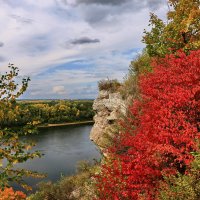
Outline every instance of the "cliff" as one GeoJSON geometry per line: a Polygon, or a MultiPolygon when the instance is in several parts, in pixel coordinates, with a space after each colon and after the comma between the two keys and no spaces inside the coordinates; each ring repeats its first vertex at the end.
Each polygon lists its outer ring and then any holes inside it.
{"type": "Polygon", "coordinates": [[[93,108],[96,114],[94,118],[95,123],[91,131],[90,135],[90,139],[101,149],[105,148],[107,144],[106,140],[110,137],[112,137],[116,121],[120,116],[125,115],[126,111],[125,101],[122,98],[121,94],[118,92],[113,92],[105,90],[101,90],[96,100],[94,101],[93,108]]]}
{"type": "MultiPolygon", "coordinates": [[[[116,128],[115,130],[117,120],[122,116],[126,114],[126,101],[122,99],[122,97],[120,93],[107,90],[100,90],[99,93],[98,97],[96,99],[93,104],[93,109],[95,112],[94,120],[95,122],[91,131],[90,135],[90,139],[102,150],[108,145],[108,139],[112,137],[115,132],[116,134],[116,128]]],[[[95,198],[96,192],[94,188],[93,178],[89,177],[88,178],[89,181],[85,181],[85,183],[80,187],[74,190],[71,194],[71,199],[80,199],[84,200],[91,199],[95,198]]],[[[98,166],[94,166],[92,170],[94,174],[99,170],[98,166]]],[[[103,152],[104,156],[107,157],[107,155],[103,152]]]]}

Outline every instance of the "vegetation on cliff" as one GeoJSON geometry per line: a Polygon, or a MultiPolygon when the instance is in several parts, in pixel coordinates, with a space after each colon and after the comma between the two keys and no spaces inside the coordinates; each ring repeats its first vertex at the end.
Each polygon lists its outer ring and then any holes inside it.
{"type": "Polygon", "coordinates": [[[98,87],[99,91],[104,90],[108,91],[112,93],[112,92],[116,92],[120,87],[121,85],[119,81],[115,79],[109,79],[105,80],[100,80],[98,83],[98,87]]]}
{"type": "Polygon", "coordinates": [[[198,140],[200,136],[199,131],[199,94],[200,88],[199,84],[200,70],[200,51],[193,51],[188,56],[183,53],[179,53],[177,57],[171,55],[153,64],[154,72],[140,77],[139,82],[141,100],[135,100],[133,105],[129,108],[133,118],[127,118],[126,121],[121,122],[125,129],[118,136],[117,140],[109,151],[112,162],[109,161],[109,165],[102,165],[102,172],[98,177],[98,185],[100,193],[100,199],[112,199],[116,198],[121,199],[137,199],[141,198],[146,199],[156,199],[159,192],[160,183],[164,176],[189,173],[191,164],[194,159],[192,152],[199,152],[198,140]],[[127,121],[132,126],[128,126],[127,121]],[[131,129],[133,125],[136,129],[131,129]]]}
{"type": "Polygon", "coordinates": [[[145,32],[144,41],[146,44],[146,49],[140,57],[135,61],[131,63],[129,76],[125,82],[125,89],[131,85],[131,90],[127,90],[131,95],[131,92],[137,92],[133,96],[134,100],[129,109],[128,117],[120,122],[123,129],[117,134],[111,147],[107,151],[110,157],[102,164],[101,171],[96,177],[99,199],[143,199],[148,200],[162,199],[187,200],[185,199],[197,200],[200,198],[199,189],[199,154],[200,150],[199,143],[199,112],[200,88],[199,84],[200,74],[200,52],[199,48],[200,14],[200,2],[195,0],[191,1],[185,0],[175,1],[169,0],[170,7],[171,11],[168,12],[168,23],[166,24],[152,13],[150,23],[153,29],[149,32],[145,32]]]}

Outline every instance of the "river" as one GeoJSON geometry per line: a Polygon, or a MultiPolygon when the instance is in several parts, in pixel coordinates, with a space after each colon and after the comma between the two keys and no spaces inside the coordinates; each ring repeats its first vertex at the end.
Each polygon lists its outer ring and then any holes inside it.
{"type": "Polygon", "coordinates": [[[91,132],[92,125],[73,125],[75,126],[52,127],[40,129],[38,135],[27,136],[27,139],[35,140],[37,144],[34,148],[45,155],[41,158],[37,158],[33,160],[30,160],[24,163],[17,166],[47,174],[47,177],[43,179],[37,179],[29,178],[25,179],[27,183],[33,187],[34,191],[36,187],[36,184],[42,181],[47,181],[49,180],[53,182],[57,180],[63,175],[71,175],[76,173],[76,169],[77,163],[83,160],[91,161],[91,163],[94,159],[99,160],[101,156],[96,146],[90,141],[89,136],[90,130],[91,132]]]}

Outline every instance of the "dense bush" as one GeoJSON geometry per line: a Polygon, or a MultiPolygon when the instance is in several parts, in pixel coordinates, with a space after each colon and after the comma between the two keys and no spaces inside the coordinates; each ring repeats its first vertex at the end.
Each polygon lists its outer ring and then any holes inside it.
{"type": "Polygon", "coordinates": [[[102,173],[96,177],[97,179],[100,199],[147,199],[152,200],[156,199],[160,182],[166,176],[180,174],[186,174],[194,157],[191,153],[199,151],[197,143],[200,136],[199,132],[200,112],[200,87],[199,83],[200,71],[200,51],[194,51],[187,55],[180,51],[176,56],[170,55],[165,58],[153,63],[154,71],[146,76],[144,75],[140,77],[139,83],[142,100],[138,100],[130,107],[130,111],[134,117],[126,119],[122,124],[125,129],[116,138],[115,146],[109,149],[111,161],[102,166],[102,173]]]}

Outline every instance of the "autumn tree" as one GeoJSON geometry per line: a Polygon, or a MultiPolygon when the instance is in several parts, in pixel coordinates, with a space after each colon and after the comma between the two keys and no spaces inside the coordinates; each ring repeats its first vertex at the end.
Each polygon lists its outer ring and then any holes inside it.
{"type": "Polygon", "coordinates": [[[25,127],[19,128],[9,127],[8,124],[10,124],[17,119],[19,108],[15,100],[22,95],[26,90],[28,86],[29,78],[23,78],[20,83],[18,79],[18,75],[19,69],[12,64],[9,64],[8,69],[10,70],[4,74],[0,74],[0,188],[8,187],[10,182],[19,182],[22,186],[26,187],[26,185],[23,181],[23,176],[39,176],[37,173],[28,171],[29,170],[13,168],[15,164],[24,162],[35,157],[39,157],[41,153],[37,152],[31,152],[29,151],[34,144],[20,139],[20,136],[23,136],[27,134],[31,134],[35,132],[34,126],[34,122],[30,122],[25,127]]]}
{"type": "Polygon", "coordinates": [[[145,30],[144,34],[143,41],[146,45],[147,50],[148,54],[152,57],[156,56],[157,57],[163,57],[167,54],[175,53],[176,51],[181,49],[187,52],[190,50],[196,50],[200,48],[200,0],[169,0],[169,6],[170,10],[167,14],[167,21],[166,23],[162,20],[158,18],[155,14],[151,14],[150,22],[149,26],[153,27],[149,32],[145,30]]]}

